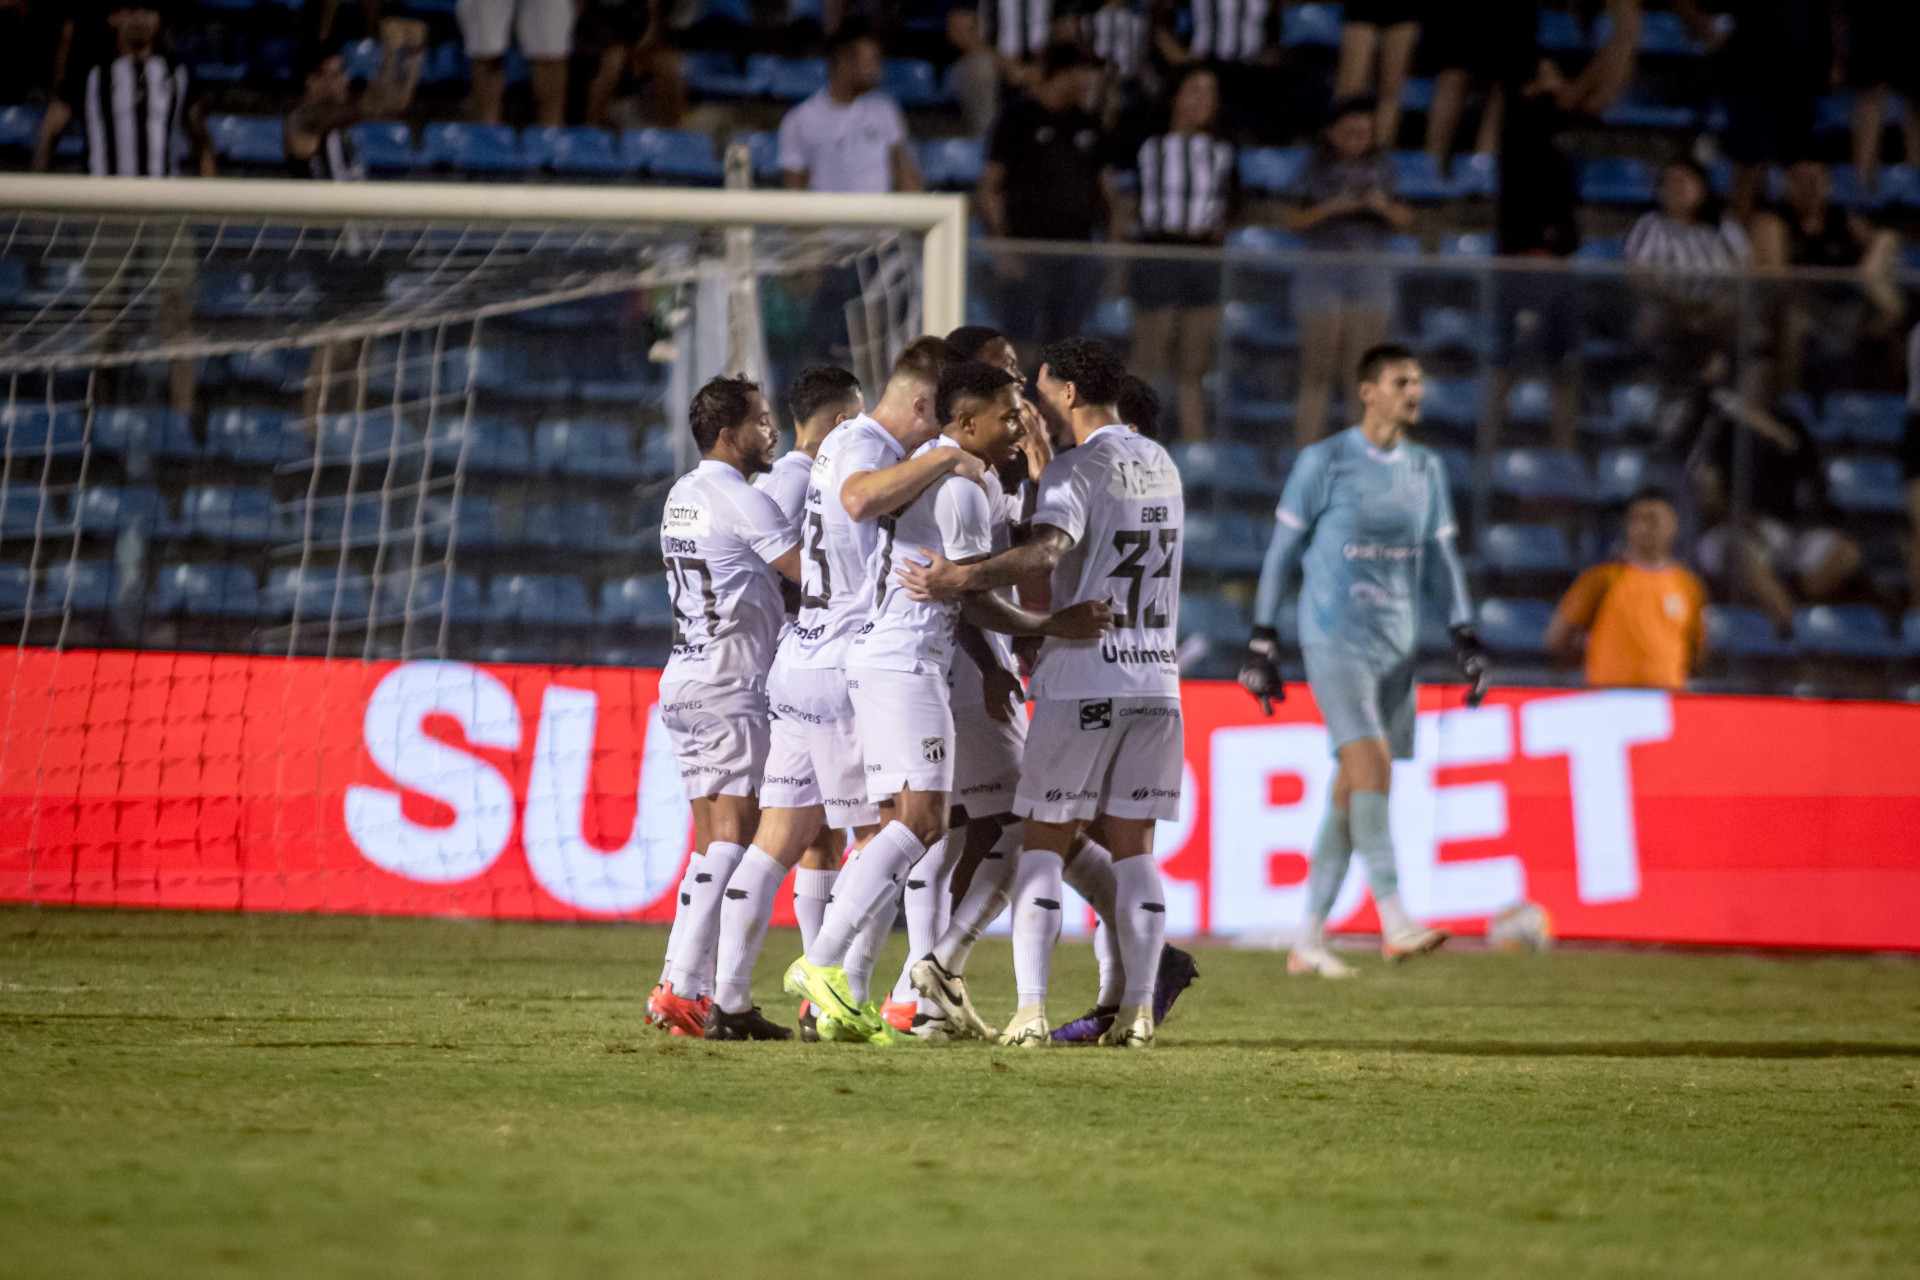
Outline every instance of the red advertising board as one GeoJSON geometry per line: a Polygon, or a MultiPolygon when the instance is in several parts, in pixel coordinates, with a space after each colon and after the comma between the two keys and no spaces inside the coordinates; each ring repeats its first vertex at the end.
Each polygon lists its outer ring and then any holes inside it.
{"type": "MultiPolygon", "coordinates": [[[[4,669],[10,696],[0,740],[0,899],[78,904],[573,919],[666,919],[689,840],[688,811],[655,710],[655,671],[274,659],[190,654],[20,650],[4,669]]],[[[1415,914],[1474,931],[1491,912],[1525,897],[1546,906],[1562,936],[1756,945],[1920,949],[1920,707],[1612,691],[1497,691],[1481,709],[1460,708],[1458,690],[1423,690],[1415,760],[1397,765],[1392,808],[1403,894],[1415,914]]],[[[1195,681],[1186,688],[1187,775],[1181,817],[1160,830],[1171,933],[1235,935],[1291,932],[1304,905],[1306,858],[1332,777],[1326,741],[1306,689],[1297,687],[1270,721],[1234,686],[1195,681]]],[[[1357,866],[1335,909],[1338,926],[1364,928],[1373,921],[1357,866]]]]}

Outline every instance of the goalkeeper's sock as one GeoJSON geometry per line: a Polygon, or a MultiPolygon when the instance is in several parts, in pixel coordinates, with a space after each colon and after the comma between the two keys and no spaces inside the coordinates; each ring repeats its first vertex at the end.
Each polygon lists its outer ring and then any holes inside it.
{"type": "Polygon", "coordinates": [[[1353,849],[1348,810],[1330,802],[1312,851],[1309,868],[1307,910],[1301,939],[1304,946],[1324,947],[1324,928],[1348,871],[1353,849]]]}

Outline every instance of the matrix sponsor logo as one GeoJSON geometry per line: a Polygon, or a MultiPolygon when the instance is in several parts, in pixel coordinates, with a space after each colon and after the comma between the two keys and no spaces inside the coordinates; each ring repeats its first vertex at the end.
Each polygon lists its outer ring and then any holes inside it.
{"type": "Polygon", "coordinates": [[[1079,725],[1082,730],[1110,729],[1113,721],[1113,705],[1110,699],[1094,701],[1084,701],[1079,704],[1079,725]]]}
{"type": "Polygon", "coordinates": [[[662,523],[662,536],[673,535],[689,538],[705,537],[711,532],[711,518],[709,512],[697,503],[669,502],[663,512],[662,523]]]}

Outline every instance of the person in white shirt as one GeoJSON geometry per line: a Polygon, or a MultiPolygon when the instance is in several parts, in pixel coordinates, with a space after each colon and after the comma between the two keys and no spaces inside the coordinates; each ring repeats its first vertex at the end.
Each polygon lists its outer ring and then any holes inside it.
{"type": "MultiPolygon", "coordinates": [[[[878,831],[879,810],[867,797],[864,759],[846,686],[844,655],[848,637],[864,623],[872,590],[869,563],[879,537],[877,517],[910,503],[927,486],[954,471],[976,484],[985,472],[976,457],[956,449],[908,458],[938,432],[933,401],[948,359],[944,341],[922,337],[903,350],[875,409],[838,424],[821,443],[807,488],[801,528],[801,599],[799,613],[777,653],[767,682],[772,723],[761,797],[763,810],[753,841],[729,882],[722,914],[715,1007],[731,1014],[749,1009],[751,975],[779,884],[823,825],[852,828],[858,842],[878,831]]],[[[836,881],[835,900],[844,896],[851,869],[836,881]]],[[[825,922],[815,940],[830,932],[825,922]]]]}
{"type": "MultiPolygon", "coordinates": [[[[771,410],[757,384],[743,377],[710,379],[692,399],[688,423],[703,460],[670,488],[659,537],[675,618],[672,650],[660,682],[660,711],[693,812],[695,847],[683,880],[663,980],[649,999],[649,1015],[658,1024],[700,1036],[706,1028],[720,894],[757,822],[759,789],[769,741],[766,675],[786,615],[778,577],[799,580],[799,539],[774,501],[749,483],[749,476],[766,470],[775,440],[771,410]]],[[[793,1034],[766,1023],[777,1038],[793,1034]]]]}
{"type": "Polygon", "coordinates": [[[829,72],[828,85],[793,108],[783,120],[778,133],[778,159],[787,188],[858,193],[924,190],[924,182],[909,145],[906,124],[897,104],[878,88],[881,78],[881,50],[877,39],[856,23],[848,22],[835,34],[828,47],[829,72]]]}
{"type": "Polygon", "coordinates": [[[1116,405],[1126,374],[1118,357],[1100,343],[1069,338],[1045,348],[1037,387],[1048,413],[1069,423],[1077,446],[1056,457],[1044,473],[1029,543],[984,561],[962,566],[937,555],[901,567],[896,577],[917,598],[945,599],[1026,581],[1043,571],[1051,574],[1052,600],[1112,600],[1113,626],[1096,642],[1049,639],[1042,648],[1030,687],[1035,706],[1015,810],[1025,821],[1014,903],[1014,946],[1019,1005],[1001,1043],[1035,1047],[1051,1043],[1045,1005],[1052,947],[1058,936],[1064,864],[1087,821],[1097,818],[1112,854],[1116,894],[1115,924],[1126,982],[1120,1010],[1100,1043],[1128,1047],[1150,1047],[1154,1036],[1154,983],[1165,931],[1164,893],[1152,854],[1155,821],[1177,817],[1184,768],[1176,634],[1184,508],[1181,478],[1163,448],[1121,424],[1116,405]]]}

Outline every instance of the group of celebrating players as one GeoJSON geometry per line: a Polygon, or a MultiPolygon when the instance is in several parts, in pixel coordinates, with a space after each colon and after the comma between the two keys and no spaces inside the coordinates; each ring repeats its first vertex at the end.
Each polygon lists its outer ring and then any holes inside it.
{"type": "MultiPolygon", "coordinates": [[[[1154,396],[1104,345],[1074,338],[1044,348],[1030,401],[1014,349],[993,330],[971,327],[908,344],[870,411],[852,374],[827,365],[803,371],[789,394],[796,444],[778,460],[771,404],[753,381],[719,376],[693,396],[688,423],[703,460],[669,492],[660,537],[677,626],[658,700],[693,813],[695,838],[649,1020],[678,1034],[725,1040],[792,1038],[751,1002],[751,977],[781,884],[790,870],[805,952],[785,971],[803,1039],[868,1043],[992,1039],[1013,1047],[1085,1042],[1142,1049],[1197,971],[1191,956],[1165,944],[1165,899],[1153,852],[1156,821],[1177,817],[1184,763],[1177,634],[1184,512],[1181,476],[1154,437],[1154,396]],[[1101,991],[1093,1011],[1058,1028],[1049,1023],[1046,995],[1066,884],[1094,907],[1101,991]],[[975,941],[1010,905],[1018,1008],[1000,1032],[973,1005],[963,972],[975,941]],[[908,962],[883,1000],[869,998],[872,970],[904,896],[908,962]]],[[[1417,594],[1427,545],[1439,547],[1463,669],[1484,693],[1484,662],[1471,635],[1443,478],[1433,454],[1399,438],[1419,414],[1419,368],[1408,353],[1382,347],[1361,366],[1363,423],[1306,451],[1285,488],[1242,682],[1266,706],[1281,696],[1273,624],[1287,575],[1303,567],[1302,652],[1342,765],[1312,864],[1309,931],[1290,957],[1291,970],[1339,977],[1348,970],[1325,948],[1324,921],[1355,850],[1368,868],[1391,959],[1430,951],[1447,936],[1408,920],[1393,884],[1385,800],[1392,759],[1411,754],[1413,633],[1401,615],[1417,594]]]]}

